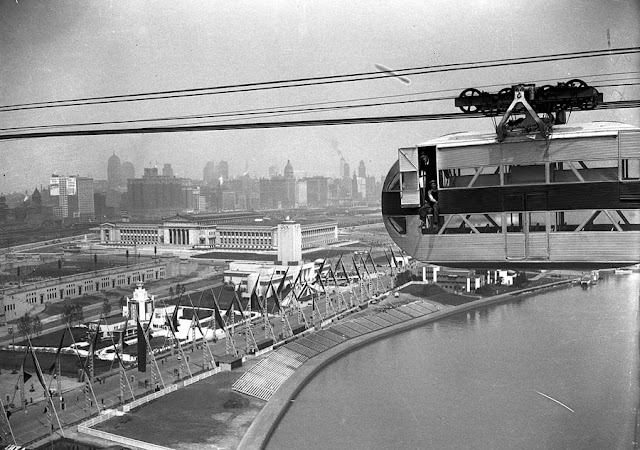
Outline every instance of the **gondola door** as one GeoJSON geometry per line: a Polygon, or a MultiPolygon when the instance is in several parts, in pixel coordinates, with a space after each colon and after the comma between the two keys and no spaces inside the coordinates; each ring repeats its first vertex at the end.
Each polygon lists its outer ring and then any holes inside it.
{"type": "Polygon", "coordinates": [[[549,251],[548,212],[544,211],[547,207],[547,194],[543,192],[538,193],[516,194],[506,195],[503,200],[503,205],[505,210],[503,220],[503,231],[505,235],[505,255],[507,260],[544,260],[549,259],[549,251]],[[536,216],[536,220],[532,220],[532,214],[535,210],[534,214],[543,215],[543,220],[536,216]]]}
{"type": "Polygon", "coordinates": [[[528,230],[524,223],[526,219],[526,214],[524,214],[524,194],[508,194],[503,199],[503,208],[505,212],[503,214],[503,232],[505,236],[505,256],[507,260],[522,260],[526,258],[526,241],[525,232],[528,230]]]}
{"type": "Polygon", "coordinates": [[[398,157],[401,180],[401,207],[405,208],[412,207],[419,207],[421,203],[420,192],[418,157],[418,147],[402,148],[398,150],[398,157]]]}
{"type": "Polygon", "coordinates": [[[550,215],[548,211],[548,194],[545,192],[535,192],[531,193],[527,193],[525,199],[525,207],[526,211],[525,218],[525,250],[526,258],[530,260],[548,260],[550,256],[550,238],[549,234],[550,228],[550,215]]]}

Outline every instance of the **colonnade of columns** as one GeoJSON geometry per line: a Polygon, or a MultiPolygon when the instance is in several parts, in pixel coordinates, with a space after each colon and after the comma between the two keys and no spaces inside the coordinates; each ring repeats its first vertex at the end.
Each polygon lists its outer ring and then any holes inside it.
{"type": "Polygon", "coordinates": [[[185,245],[189,245],[189,230],[185,229],[169,229],[169,244],[185,245]]]}

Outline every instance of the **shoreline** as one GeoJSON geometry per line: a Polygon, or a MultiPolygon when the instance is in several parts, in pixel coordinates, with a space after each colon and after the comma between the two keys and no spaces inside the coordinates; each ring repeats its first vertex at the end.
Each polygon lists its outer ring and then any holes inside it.
{"type": "Polygon", "coordinates": [[[273,395],[265,405],[246,431],[238,447],[239,450],[261,448],[265,448],[269,441],[275,429],[286,413],[290,404],[298,394],[313,378],[320,371],[336,360],[350,353],[374,342],[428,323],[432,323],[447,317],[482,307],[511,301],[520,296],[539,291],[572,284],[574,280],[570,279],[524,289],[477,300],[402,322],[380,330],[350,339],[306,361],[273,395]]]}

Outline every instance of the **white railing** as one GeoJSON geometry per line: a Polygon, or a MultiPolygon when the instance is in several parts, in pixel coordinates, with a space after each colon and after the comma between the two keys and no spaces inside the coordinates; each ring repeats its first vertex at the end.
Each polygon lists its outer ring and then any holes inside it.
{"type": "Polygon", "coordinates": [[[179,384],[173,384],[169,386],[156,392],[154,392],[134,401],[124,405],[122,408],[123,412],[127,412],[141,405],[161,397],[167,394],[175,391],[179,388],[179,384]]]}
{"type": "Polygon", "coordinates": [[[86,421],[79,425],[78,424],[79,429],[81,427],[91,427],[107,420],[118,415],[117,411],[112,410],[101,414],[100,414],[93,418],[86,421]]]}
{"type": "Polygon", "coordinates": [[[130,438],[87,427],[83,425],[78,425],[78,432],[90,435],[118,443],[130,447],[139,448],[147,450],[171,450],[167,447],[161,446],[130,438]]]}
{"type": "Polygon", "coordinates": [[[185,387],[196,382],[209,377],[218,373],[221,372],[221,368],[217,367],[215,369],[196,375],[184,381],[183,383],[185,387]]]}

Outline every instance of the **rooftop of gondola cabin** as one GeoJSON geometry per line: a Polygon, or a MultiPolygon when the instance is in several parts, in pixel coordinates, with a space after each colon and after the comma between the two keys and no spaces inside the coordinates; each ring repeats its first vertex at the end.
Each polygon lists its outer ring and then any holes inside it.
{"type": "MultiPolygon", "coordinates": [[[[640,128],[620,122],[606,121],[593,122],[577,124],[567,124],[554,126],[550,135],[550,139],[565,139],[609,136],[616,137],[620,131],[640,131],[640,128]]],[[[421,147],[437,146],[439,148],[445,148],[474,145],[496,144],[498,141],[495,132],[457,132],[438,137],[421,143],[416,146],[421,147]]],[[[505,142],[524,141],[531,139],[527,135],[522,135],[515,138],[510,138],[505,142]]]]}

